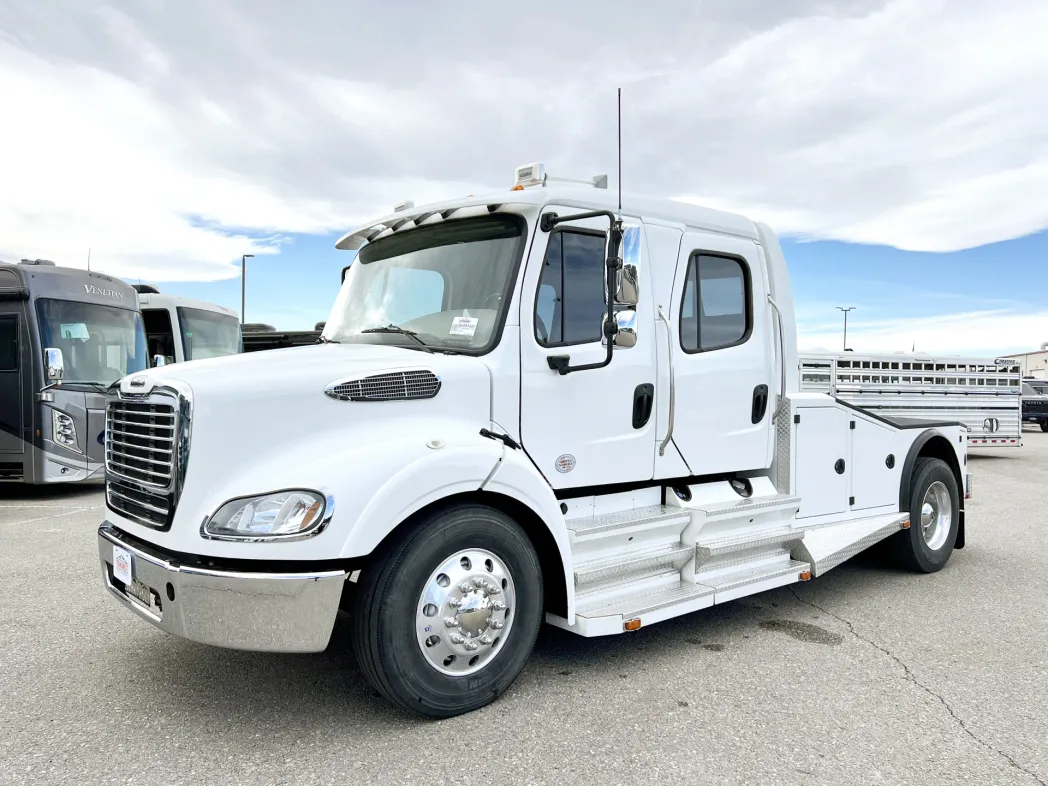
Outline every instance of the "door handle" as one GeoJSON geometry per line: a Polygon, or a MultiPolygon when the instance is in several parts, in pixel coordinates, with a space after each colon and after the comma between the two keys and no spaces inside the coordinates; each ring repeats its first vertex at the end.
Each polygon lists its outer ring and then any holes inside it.
{"type": "Polygon", "coordinates": [[[761,384],[755,387],[753,394],[751,416],[751,422],[758,425],[763,419],[766,412],[768,401],[768,385],[761,384]]]}
{"type": "Polygon", "coordinates": [[[654,384],[646,383],[637,386],[634,394],[632,420],[633,428],[638,429],[644,427],[647,423],[653,410],[654,394],[654,384]]]}

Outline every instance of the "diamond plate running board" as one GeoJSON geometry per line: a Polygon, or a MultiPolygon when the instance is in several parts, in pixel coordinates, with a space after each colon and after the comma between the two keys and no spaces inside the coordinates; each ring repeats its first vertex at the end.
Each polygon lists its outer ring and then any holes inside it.
{"type": "Polygon", "coordinates": [[[813,576],[820,576],[883,539],[908,526],[909,514],[894,513],[806,531],[803,540],[792,547],[791,556],[795,559],[810,563],[813,576]]]}

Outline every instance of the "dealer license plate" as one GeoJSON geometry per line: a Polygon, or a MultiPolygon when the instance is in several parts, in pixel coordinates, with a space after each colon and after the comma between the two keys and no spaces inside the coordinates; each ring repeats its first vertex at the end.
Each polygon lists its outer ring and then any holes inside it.
{"type": "Polygon", "coordinates": [[[148,608],[153,607],[150,588],[134,576],[132,555],[126,549],[113,545],[113,577],[123,583],[127,594],[148,608]]]}

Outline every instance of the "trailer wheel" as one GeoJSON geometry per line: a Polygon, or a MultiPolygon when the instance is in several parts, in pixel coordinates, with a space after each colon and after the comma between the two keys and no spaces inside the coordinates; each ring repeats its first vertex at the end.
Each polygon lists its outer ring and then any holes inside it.
{"type": "Polygon", "coordinates": [[[897,562],[911,570],[927,573],[936,572],[946,565],[954,548],[958,533],[960,508],[958,486],[953,472],[943,460],[931,458],[920,458],[915,462],[910,502],[910,527],[892,536],[892,550],[897,562]]]}
{"type": "Polygon", "coordinates": [[[479,505],[460,505],[430,514],[378,556],[375,563],[362,571],[353,612],[353,645],[357,660],[370,683],[384,696],[405,710],[436,718],[450,717],[481,708],[505,692],[519,675],[534,646],[543,612],[541,563],[529,539],[519,525],[499,510],[479,505]]]}

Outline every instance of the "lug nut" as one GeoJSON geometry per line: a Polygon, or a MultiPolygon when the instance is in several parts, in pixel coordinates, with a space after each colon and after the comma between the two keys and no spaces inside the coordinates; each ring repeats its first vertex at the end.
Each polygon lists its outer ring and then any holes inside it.
{"type": "Polygon", "coordinates": [[[479,646],[477,642],[471,639],[467,639],[464,646],[467,651],[473,651],[477,650],[479,646]]]}
{"type": "Polygon", "coordinates": [[[450,637],[451,642],[454,644],[462,644],[465,640],[461,635],[457,634],[452,634],[450,637]]]}
{"type": "Polygon", "coordinates": [[[506,610],[507,607],[506,604],[501,601],[496,601],[491,604],[492,610],[500,612],[506,610]]]}
{"type": "Polygon", "coordinates": [[[469,582],[465,582],[459,586],[460,591],[464,593],[468,593],[473,591],[473,587],[469,582]]]}
{"type": "Polygon", "coordinates": [[[485,634],[478,639],[480,644],[487,645],[491,644],[493,640],[489,635],[485,634]]]}
{"type": "Polygon", "coordinates": [[[485,579],[478,577],[472,580],[473,586],[478,589],[484,589],[486,584],[485,579]]]}
{"type": "Polygon", "coordinates": [[[458,622],[456,618],[452,617],[445,617],[443,621],[447,628],[454,628],[458,626],[458,622]]]}
{"type": "Polygon", "coordinates": [[[458,608],[461,604],[461,600],[457,598],[448,598],[447,605],[452,608],[458,608]]]}
{"type": "Polygon", "coordinates": [[[490,624],[494,630],[501,630],[504,626],[504,622],[500,620],[492,620],[490,624]]]}

